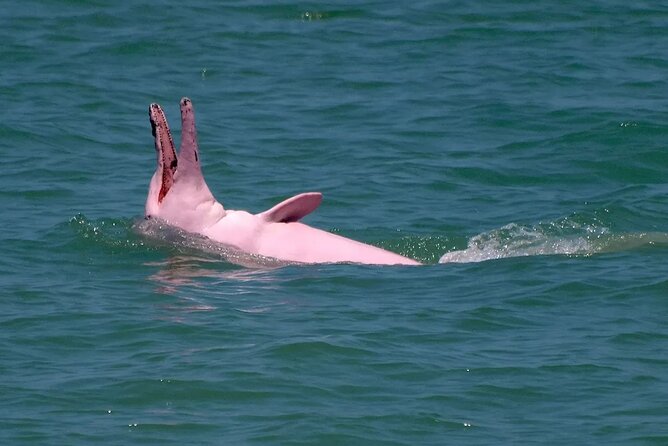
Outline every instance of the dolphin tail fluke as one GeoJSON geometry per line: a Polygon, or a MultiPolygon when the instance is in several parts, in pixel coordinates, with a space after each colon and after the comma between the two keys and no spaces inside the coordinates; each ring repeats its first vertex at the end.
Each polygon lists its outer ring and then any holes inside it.
{"type": "Polygon", "coordinates": [[[199,158],[199,152],[193,107],[192,102],[189,98],[185,97],[181,99],[180,105],[182,126],[181,127],[181,143],[179,153],[179,169],[182,174],[202,176],[199,158]]]}
{"type": "Polygon", "coordinates": [[[160,190],[158,196],[158,202],[161,202],[172,186],[174,182],[174,174],[177,168],[178,162],[170,130],[164,113],[160,105],[154,103],[149,106],[149,116],[156,149],[158,166],[158,172],[161,181],[160,190]]]}

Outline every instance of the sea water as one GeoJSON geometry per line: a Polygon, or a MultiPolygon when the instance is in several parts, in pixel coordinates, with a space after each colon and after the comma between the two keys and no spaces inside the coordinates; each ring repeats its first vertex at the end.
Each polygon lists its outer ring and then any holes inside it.
{"type": "Polygon", "coordinates": [[[401,445],[484,444],[666,444],[668,440],[668,268],[668,83],[668,8],[660,2],[548,2],[362,1],[302,2],[286,1],[41,1],[9,2],[0,9],[1,196],[0,319],[0,444],[319,444],[401,445]],[[235,261],[206,240],[143,222],[143,204],[156,161],[146,107],[153,101],[163,105],[178,141],[178,102],[183,95],[192,98],[195,108],[204,173],[215,196],[228,208],[259,212],[300,191],[322,191],[325,200],[306,223],[426,262],[421,268],[349,265],[254,265],[235,261]]]}

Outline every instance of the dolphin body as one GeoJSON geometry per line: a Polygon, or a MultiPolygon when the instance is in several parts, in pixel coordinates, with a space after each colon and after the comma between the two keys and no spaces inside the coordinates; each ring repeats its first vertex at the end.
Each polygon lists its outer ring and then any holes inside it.
{"type": "Polygon", "coordinates": [[[296,195],[263,212],[256,214],[238,210],[227,210],[216,200],[206,184],[201,169],[192,102],[187,98],[183,98],[180,103],[182,128],[180,151],[177,155],[166,118],[161,107],[154,103],[148,107],[157,156],[157,168],[150,182],[145,211],[146,218],[158,218],[171,225],[192,233],[199,234],[243,252],[290,262],[309,263],[353,263],[387,265],[419,265],[417,261],[389,251],[311,227],[298,221],[318,207],[322,200],[322,194],[318,192],[308,192],[296,195]]]}

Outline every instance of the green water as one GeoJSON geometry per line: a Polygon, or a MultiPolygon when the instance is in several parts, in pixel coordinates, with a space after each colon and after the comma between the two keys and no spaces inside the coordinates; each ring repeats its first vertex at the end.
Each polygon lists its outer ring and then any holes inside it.
{"type": "Polygon", "coordinates": [[[668,8],[659,2],[387,2],[81,2],[72,0],[11,2],[0,11],[0,48],[2,256],[0,260],[0,444],[358,444],[362,445],[487,444],[668,444],[667,276],[668,232],[668,83],[668,8]],[[204,172],[211,190],[227,208],[259,212],[298,192],[323,191],[325,201],[305,222],[427,262],[417,268],[344,265],[245,267],[231,262],[212,244],[143,222],[143,204],[156,163],[146,106],[159,101],[174,125],[182,95],[195,102],[204,172]]]}

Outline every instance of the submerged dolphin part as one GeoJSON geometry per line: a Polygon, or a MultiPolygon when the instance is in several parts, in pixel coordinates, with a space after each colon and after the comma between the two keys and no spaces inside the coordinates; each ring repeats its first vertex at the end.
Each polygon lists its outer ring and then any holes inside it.
{"type": "Polygon", "coordinates": [[[145,211],[146,218],[156,217],[186,231],[198,234],[247,253],[291,262],[310,263],[340,263],[344,262],[385,265],[393,264],[416,265],[421,263],[404,256],[312,227],[300,222],[302,218],[315,210],[322,202],[322,194],[318,192],[306,192],[292,197],[261,213],[253,214],[245,211],[227,210],[216,200],[206,184],[201,169],[192,102],[187,97],[180,101],[182,129],[180,150],[177,155],[164,112],[158,104],[150,104],[149,114],[157,157],[157,168],[150,182],[145,211]]]}

